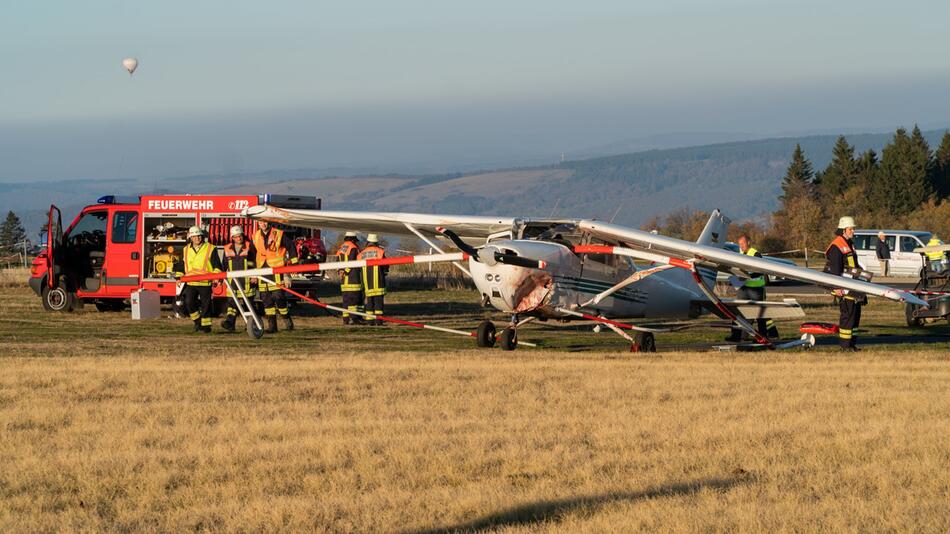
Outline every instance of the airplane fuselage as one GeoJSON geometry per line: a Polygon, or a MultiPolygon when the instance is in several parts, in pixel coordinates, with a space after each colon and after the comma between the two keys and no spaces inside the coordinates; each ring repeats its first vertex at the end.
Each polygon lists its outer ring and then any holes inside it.
{"type": "Polygon", "coordinates": [[[499,263],[487,263],[470,259],[469,266],[475,284],[485,301],[500,311],[517,315],[556,318],[573,318],[557,308],[575,309],[580,306],[608,317],[645,318],[692,318],[700,313],[696,302],[705,299],[689,272],[679,269],[657,273],[620,290],[597,303],[590,303],[592,298],[637,272],[637,267],[625,257],[591,254],[577,255],[569,247],[570,243],[530,240],[493,241],[485,246],[495,248],[504,253],[541,260],[547,264],[545,269],[534,269],[499,263]]]}

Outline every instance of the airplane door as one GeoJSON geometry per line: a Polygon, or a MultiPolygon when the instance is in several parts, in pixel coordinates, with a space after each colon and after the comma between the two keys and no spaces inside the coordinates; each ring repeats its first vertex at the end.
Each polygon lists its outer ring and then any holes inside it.
{"type": "Polygon", "coordinates": [[[117,209],[110,212],[105,259],[103,266],[103,280],[106,287],[106,294],[113,295],[127,296],[140,285],[141,267],[141,242],[139,238],[140,226],[140,217],[137,210],[125,209],[117,209]]]}
{"type": "Polygon", "coordinates": [[[62,227],[61,212],[55,205],[51,205],[48,216],[47,229],[47,252],[46,256],[47,278],[48,288],[53,289],[58,282],[58,276],[61,271],[61,260],[56,256],[60,254],[63,232],[62,227]]]}

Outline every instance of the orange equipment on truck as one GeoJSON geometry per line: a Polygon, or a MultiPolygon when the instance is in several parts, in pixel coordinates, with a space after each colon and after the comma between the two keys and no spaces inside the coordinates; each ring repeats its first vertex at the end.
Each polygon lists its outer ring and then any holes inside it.
{"type": "MultiPolygon", "coordinates": [[[[228,243],[230,226],[241,225],[249,237],[255,228],[253,220],[241,217],[242,209],[263,203],[286,208],[320,209],[322,201],[314,196],[268,195],[168,195],[136,197],[125,199],[109,195],[99,198],[97,203],[83,208],[69,227],[63,230],[60,210],[55,205],[50,208],[46,239],[46,250],[35,259],[31,271],[30,286],[42,299],[44,308],[51,311],[70,311],[84,302],[93,302],[100,311],[121,309],[133,291],[140,289],[156,290],[165,302],[174,300],[177,286],[173,265],[180,260],[188,228],[197,225],[204,229],[210,242],[219,247],[228,243]]],[[[318,230],[285,228],[300,243],[307,243],[314,260],[323,261],[325,254],[318,230]]],[[[305,292],[315,284],[315,276],[293,278],[292,284],[305,292]]],[[[226,296],[222,285],[214,294],[223,303],[226,296]]]]}

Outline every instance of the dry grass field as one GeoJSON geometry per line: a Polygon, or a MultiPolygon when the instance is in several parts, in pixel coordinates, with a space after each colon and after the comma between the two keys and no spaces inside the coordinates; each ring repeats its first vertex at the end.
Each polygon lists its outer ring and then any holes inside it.
{"type": "MultiPolygon", "coordinates": [[[[950,363],[946,344],[874,345],[861,354],[844,356],[834,351],[759,353],[670,352],[631,356],[616,339],[569,329],[562,344],[511,353],[474,350],[469,342],[398,329],[344,329],[325,316],[300,317],[298,330],[253,342],[243,335],[193,335],[184,321],[133,322],[126,313],[98,313],[91,307],[70,316],[45,314],[27,288],[6,286],[0,316],[0,530],[6,532],[67,530],[416,532],[451,531],[882,531],[946,532],[950,527],[950,363]]],[[[394,294],[395,311],[443,324],[474,323],[483,312],[469,306],[464,292],[438,292],[452,303],[433,309],[420,302],[434,294],[394,294]]],[[[881,303],[868,310],[872,328],[903,335],[898,313],[881,303]]],[[[710,329],[671,340],[678,344],[715,339],[723,332],[710,329]]],[[[554,330],[538,326],[531,338],[548,339],[554,330]]],[[[833,310],[817,303],[809,311],[822,318],[833,310]]]]}

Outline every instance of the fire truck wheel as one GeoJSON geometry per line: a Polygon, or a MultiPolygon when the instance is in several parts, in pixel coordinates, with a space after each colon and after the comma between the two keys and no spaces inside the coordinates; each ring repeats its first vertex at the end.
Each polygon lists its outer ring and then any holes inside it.
{"type": "Polygon", "coordinates": [[[484,348],[493,347],[496,341],[496,329],[494,324],[490,321],[485,320],[479,324],[477,330],[476,342],[478,347],[484,348]]]}
{"type": "Polygon", "coordinates": [[[62,284],[54,288],[43,286],[42,299],[44,309],[48,311],[61,312],[72,312],[77,306],[77,298],[75,293],[68,291],[62,284]]]}
{"type": "Polygon", "coordinates": [[[247,325],[246,329],[249,336],[253,339],[260,339],[263,335],[263,329],[257,325],[253,319],[247,321],[247,325]]]}

